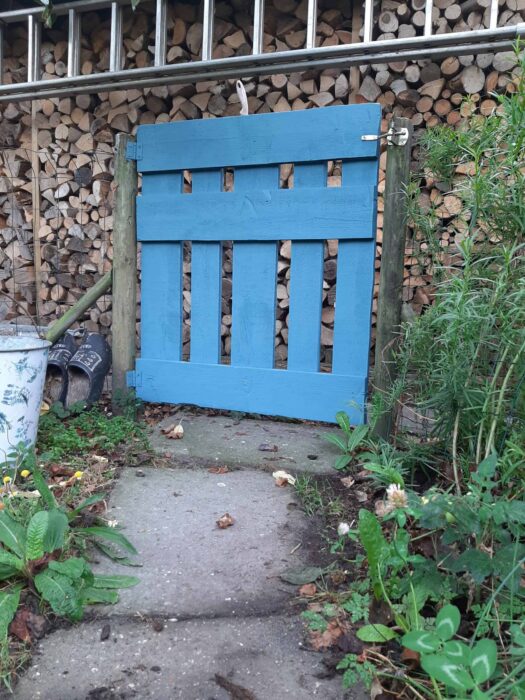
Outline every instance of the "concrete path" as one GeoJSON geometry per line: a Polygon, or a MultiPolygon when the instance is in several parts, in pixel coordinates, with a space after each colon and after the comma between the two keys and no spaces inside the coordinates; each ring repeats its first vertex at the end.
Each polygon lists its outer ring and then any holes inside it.
{"type": "Polygon", "coordinates": [[[120,700],[148,698],[155,700],[305,700],[316,697],[324,700],[363,699],[367,696],[359,687],[345,694],[339,676],[327,679],[322,656],[303,647],[303,627],[296,603],[296,589],[278,578],[285,570],[326,563],[319,560],[319,536],[301,511],[293,487],[277,488],[262,458],[273,454],[294,455],[297,461],[286,466],[292,473],[316,463],[324,472],[331,459],[329,445],[310,435],[316,428],[244,420],[229,429],[222,418],[207,422],[200,418],[185,421],[185,438],[179,442],[156,436],[156,445],[162,452],[187,450],[183,468],[177,455],[171,469],[125,469],[115,487],[110,500],[110,516],[124,525],[126,534],[139,550],[142,569],[125,569],[105,560],[95,566],[101,572],[137,573],[141,580],[137,587],[122,591],[119,604],[98,610],[95,621],[51,634],[38,645],[32,664],[19,683],[14,697],[22,700],[38,698],[61,700],[120,700]],[[218,475],[200,467],[188,468],[193,456],[197,465],[204,464],[205,445],[210,447],[231,429],[232,434],[209,459],[233,466],[236,458],[253,466],[218,475]],[[228,529],[219,529],[215,522],[227,511],[236,521],[228,529]],[[240,452],[228,447],[243,435],[249,439],[250,449],[242,447],[240,452]],[[267,442],[277,446],[278,453],[258,450],[263,432],[267,442]],[[317,460],[303,460],[304,453],[317,454],[317,460]]]}

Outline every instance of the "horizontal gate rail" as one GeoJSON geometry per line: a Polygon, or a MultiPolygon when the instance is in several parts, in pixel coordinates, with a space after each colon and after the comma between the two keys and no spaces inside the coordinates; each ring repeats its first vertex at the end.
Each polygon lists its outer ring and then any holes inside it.
{"type": "Polygon", "coordinates": [[[122,32],[122,10],[131,0],[81,0],[56,6],[55,15],[68,15],[68,56],[67,77],[43,81],[39,47],[43,7],[0,12],[0,102],[96,92],[117,89],[145,87],[210,79],[227,79],[305,70],[312,68],[339,68],[377,62],[387,62],[509,50],[518,37],[525,36],[525,23],[498,28],[498,0],[491,0],[488,29],[432,35],[432,0],[426,2],[424,36],[373,42],[374,0],[365,0],[363,42],[327,47],[315,47],[317,23],[317,0],[308,0],[305,48],[263,54],[264,0],[254,0],[252,56],[213,59],[214,0],[203,0],[203,34],[201,60],[175,64],[166,64],[166,41],[168,0],[156,0],[154,66],[121,70],[123,41],[122,32]],[[111,9],[110,54],[110,71],[79,76],[79,61],[82,13],[99,9],[111,9]],[[10,25],[26,21],[28,28],[28,82],[3,85],[3,48],[10,25]]]}

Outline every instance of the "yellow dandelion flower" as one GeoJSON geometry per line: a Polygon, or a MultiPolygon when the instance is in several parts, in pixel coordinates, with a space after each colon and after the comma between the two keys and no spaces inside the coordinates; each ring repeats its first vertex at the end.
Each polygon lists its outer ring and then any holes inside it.
{"type": "Polygon", "coordinates": [[[23,478],[27,478],[30,474],[30,471],[26,469],[25,469],[21,471],[20,474],[23,478]]]}
{"type": "Polygon", "coordinates": [[[11,482],[12,480],[10,476],[7,475],[3,477],[3,483],[7,485],[7,484],[11,482]]]}
{"type": "Polygon", "coordinates": [[[81,471],[77,471],[74,473],[74,477],[79,480],[83,477],[83,472],[81,471]]]}

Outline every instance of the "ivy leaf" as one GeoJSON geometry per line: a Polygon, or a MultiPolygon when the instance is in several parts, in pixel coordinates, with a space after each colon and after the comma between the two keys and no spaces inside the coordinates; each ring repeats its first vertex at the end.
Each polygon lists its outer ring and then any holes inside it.
{"type": "Polygon", "coordinates": [[[428,675],[438,681],[455,690],[465,692],[474,688],[474,683],[470,675],[462,665],[450,660],[445,654],[434,654],[421,657],[421,665],[428,675]]]}
{"type": "Polygon", "coordinates": [[[436,632],[440,639],[444,641],[451,639],[456,633],[459,627],[461,619],[460,613],[457,607],[453,605],[445,605],[439,612],[436,618],[436,632]]]}
{"type": "Polygon", "coordinates": [[[497,661],[497,647],[495,642],[490,639],[482,639],[474,646],[471,652],[470,668],[476,683],[481,684],[487,681],[493,674],[495,670],[497,661]]]}
{"type": "Polygon", "coordinates": [[[381,624],[368,624],[358,629],[356,635],[361,641],[369,643],[382,643],[396,638],[398,635],[393,629],[381,624]]]}
{"type": "Polygon", "coordinates": [[[402,645],[408,649],[415,651],[421,654],[429,654],[438,650],[440,644],[440,640],[437,635],[430,631],[420,630],[414,630],[406,633],[401,640],[402,645]]]}

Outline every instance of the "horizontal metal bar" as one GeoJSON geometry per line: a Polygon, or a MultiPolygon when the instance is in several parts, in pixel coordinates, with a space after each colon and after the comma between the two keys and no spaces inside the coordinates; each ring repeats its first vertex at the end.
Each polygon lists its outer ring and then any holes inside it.
{"type": "MultiPolygon", "coordinates": [[[[68,14],[69,10],[74,9],[81,13],[88,12],[104,8],[109,9],[114,0],[82,0],[63,4],[55,4],[53,7],[53,12],[56,16],[68,14]]],[[[29,8],[0,12],[0,21],[11,23],[24,21],[28,16],[32,15],[40,17],[46,9],[38,6],[33,8],[29,8]]],[[[130,5],[132,0],[116,0],[120,5],[130,5]]]]}
{"type": "Polygon", "coordinates": [[[491,52],[511,49],[516,38],[525,36],[525,23],[499,28],[493,31],[485,30],[437,35],[430,37],[412,37],[405,39],[346,45],[263,54],[256,56],[245,56],[192,62],[106,73],[83,75],[73,78],[61,78],[36,84],[24,83],[0,86],[0,101],[7,101],[103,91],[122,88],[141,87],[210,79],[228,79],[328,67],[335,68],[378,62],[388,62],[491,52]]]}

